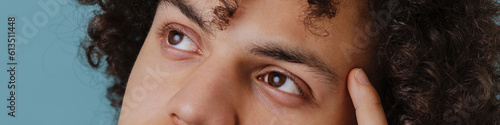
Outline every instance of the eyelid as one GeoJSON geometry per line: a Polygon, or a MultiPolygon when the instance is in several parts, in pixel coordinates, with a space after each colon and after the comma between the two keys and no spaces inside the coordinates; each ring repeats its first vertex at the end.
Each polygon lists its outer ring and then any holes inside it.
{"type": "Polygon", "coordinates": [[[198,49],[196,53],[201,55],[203,53],[201,49],[202,45],[203,46],[202,42],[200,42],[200,36],[192,29],[181,24],[175,23],[164,23],[160,28],[158,34],[162,42],[166,40],[165,39],[168,34],[171,30],[175,30],[184,34],[192,40],[197,47],[198,49]]]}

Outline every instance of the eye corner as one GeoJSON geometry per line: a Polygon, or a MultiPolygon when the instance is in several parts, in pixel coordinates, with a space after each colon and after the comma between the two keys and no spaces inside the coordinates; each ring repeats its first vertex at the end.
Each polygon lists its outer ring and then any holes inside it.
{"type": "Polygon", "coordinates": [[[264,79],[264,75],[257,75],[256,78],[258,80],[263,81],[264,79]]]}

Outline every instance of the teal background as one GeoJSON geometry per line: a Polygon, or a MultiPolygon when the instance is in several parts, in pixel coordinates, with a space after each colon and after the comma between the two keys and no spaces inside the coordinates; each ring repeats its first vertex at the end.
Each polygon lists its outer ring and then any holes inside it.
{"type": "Polygon", "coordinates": [[[95,70],[90,69],[84,62],[83,55],[79,54],[79,43],[84,37],[88,19],[92,14],[93,7],[83,6],[77,5],[76,0],[3,0],[0,6],[0,88],[0,125],[101,125],[114,124],[114,111],[109,105],[109,101],[105,98],[106,88],[109,84],[109,79],[105,78],[103,74],[95,70]],[[7,86],[10,75],[6,72],[8,59],[7,46],[7,19],[10,15],[16,17],[16,60],[18,64],[16,68],[16,118],[6,115],[10,110],[6,107],[10,103],[6,100],[10,95],[7,86]],[[51,3],[48,10],[44,8],[45,3],[51,3]],[[32,25],[31,29],[22,27],[32,25]],[[32,27],[39,31],[34,32],[32,27]]]}

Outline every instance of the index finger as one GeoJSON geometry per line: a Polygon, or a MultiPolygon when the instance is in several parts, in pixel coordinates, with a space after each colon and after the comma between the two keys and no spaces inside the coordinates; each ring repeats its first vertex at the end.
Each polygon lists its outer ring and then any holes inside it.
{"type": "Polygon", "coordinates": [[[354,105],[356,111],[356,115],[357,121],[359,125],[386,125],[387,123],[383,108],[382,107],[380,99],[375,89],[371,84],[364,71],[360,69],[354,69],[349,73],[348,80],[348,90],[354,105]]]}

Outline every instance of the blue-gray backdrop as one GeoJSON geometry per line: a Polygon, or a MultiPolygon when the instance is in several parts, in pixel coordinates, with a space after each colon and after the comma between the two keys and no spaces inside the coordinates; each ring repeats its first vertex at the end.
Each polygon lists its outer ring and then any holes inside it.
{"type": "Polygon", "coordinates": [[[109,102],[105,99],[106,88],[109,84],[108,80],[100,73],[87,67],[79,54],[79,43],[84,37],[87,23],[92,11],[95,7],[80,6],[73,0],[3,0],[0,5],[0,102],[0,125],[90,125],[102,125],[113,124],[113,120],[114,110],[109,106],[109,102]],[[12,16],[16,18],[15,24],[16,42],[15,62],[17,62],[16,69],[16,84],[15,89],[8,89],[10,75],[7,71],[10,66],[6,64],[10,62],[7,48],[8,18],[12,16]],[[15,118],[8,115],[11,110],[6,106],[10,106],[10,101],[6,101],[10,96],[10,90],[15,90],[15,118]]]}

